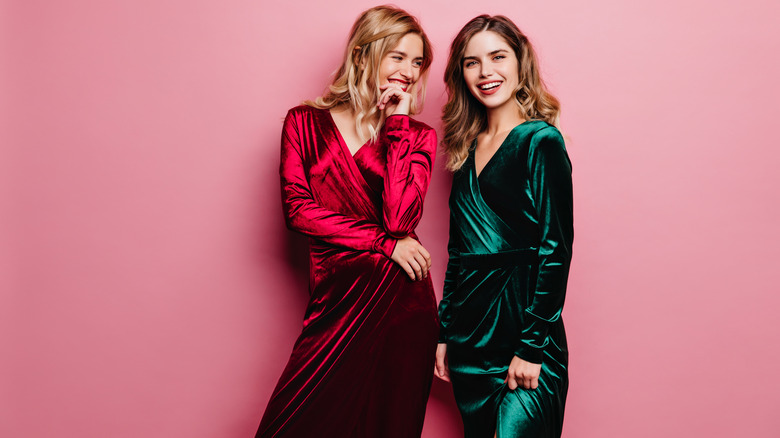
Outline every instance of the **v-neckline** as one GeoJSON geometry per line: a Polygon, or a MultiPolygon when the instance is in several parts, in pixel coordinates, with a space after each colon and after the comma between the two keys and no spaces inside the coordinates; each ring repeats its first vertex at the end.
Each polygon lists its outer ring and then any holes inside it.
{"type": "Polygon", "coordinates": [[[357,185],[361,187],[363,192],[367,194],[373,192],[373,190],[366,180],[355,157],[370,143],[370,140],[368,141],[356,151],[354,155],[351,152],[343,139],[333,118],[328,109],[323,109],[327,114],[331,124],[331,128],[335,133],[335,137],[337,145],[332,150],[335,154],[337,150],[345,157],[342,161],[345,168],[344,170],[351,174],[357,185]]]}
{"type": "Polygon", "coordinates": [[[478,138],[474,139],[474,172],[477,179],[481,176],[491,163],[495,157],[503,147],[506,142],[515,130],[519,127],[523,125],[529,121],[527,119],[521,123],[510,129],[506,136],[499,145],[490,157],[485,163],[481,170],[477,172],[476,163],[476,150],[478,146],[478,138]]]}
{"type": "Polygon", "coordinates": [[[328,115],[332,125],[333,129],[340,144],[350,157],[354,158],[363,148],[371,142],[371,138],[364,143],[353,153],[347,144],[330,110],[331,109],[325,109],[328,115]]]}

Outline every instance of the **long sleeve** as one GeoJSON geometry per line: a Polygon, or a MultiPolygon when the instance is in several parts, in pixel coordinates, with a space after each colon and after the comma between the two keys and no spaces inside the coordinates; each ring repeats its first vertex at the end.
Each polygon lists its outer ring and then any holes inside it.
{"type": "Polygon", "coordinates": [[[315,201],[306,174],[306,167],[304,157],[304,149],[300,141],[302,128],[297,125],[297,119],[291,110],[285,120],[282,132],[280,170],[281,190],[283,211],[288,228],[325,242],[357,250],[374,251],[390,258],[397,242],[377,225],[364,220],[356,219],[321,207],[315,201]]]}
{"type": "Polygon", "coordinates": [[[437,141],[435,130],[427,128],[414,135],[409,129],[410,117],[403,115],[394,115],[387,118],[380,134],[380,139],[387,147],[387,172],[384,180],[383,209],[384,230],[391,236],[399,239],[407,236],[414,231],[422,216],[423,201],[428,188],[435,156],[437,141]]]}
{"type": "Polygon", "coordinates": [[[443,294],[442,299],[439,304],[439,319],[440,323],[439,338],[439,342],[443,343],[447,342],[447,329],[451,320],[450,298],[457,286],[459,272],[460,270],[460,259],[459,240],[458,233],[451,214],[450,221],[448,251],[449,258],[443,287],[443,294]]]}
{"type": "Polygon", "coordinates": [[[555,128],[547,127],[536,133],[532,139],[529,149],[528,166],[530,174],[530,186],[538,219],[540,234],[539,261],[538,275],[532,303],[526,310],[526,322],[523,327],[521,343],[516,353],[518,357],[533,363],[542,363],[543,350],[548,341],[547,336],[550,324],[559,320],[563,307],[572,252],[573,234],[573,204],[571,166],[561,135],[555,128]]]}

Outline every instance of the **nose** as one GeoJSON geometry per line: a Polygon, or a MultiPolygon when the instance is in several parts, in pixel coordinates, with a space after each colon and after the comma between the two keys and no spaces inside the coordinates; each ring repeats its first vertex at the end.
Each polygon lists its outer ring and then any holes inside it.
{"type": "Polygon", "coordinates": [[[412,78],[412,69],[413,69],[411,61],[403,63],[403,64],[400,69],[399,72],[404,78],[404,79],[409,80],[412,78]]]}
{"type": "Polygon", "coordinates": [[[487,62],[483,62],[481,63],[480,64],[480,76],[483,77],[489,77],[493,72],[492,66],[488,63],[487,62]]]}

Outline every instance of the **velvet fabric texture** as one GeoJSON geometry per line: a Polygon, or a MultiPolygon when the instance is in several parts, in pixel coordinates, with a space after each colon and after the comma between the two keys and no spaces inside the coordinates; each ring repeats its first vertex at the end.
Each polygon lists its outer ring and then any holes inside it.
{"type": "Polygon", "coordinates": [[[568,351],[561,313],[563,307],[573,242],[573,215],[571,165],[559,130],[541,121],[527,121],[514,128],[477,177],[473,148],[465,164],[454,176],[450,200],[450,226],[449,259],[440,311],[440,342],[446,342],[451,376],[456,400],[463,419],[466,438],[492,437],[496,431],[498,438],[521,437],[557,437],[561,434],[568,383],[568,351]],[[527,361],[542,364],[539,387],[533,390],[518,389],[511,391],[504,382],[510,362],[515,355],[527,361]]]}
{"type": "Polygon", "coordinates": [[[391,258],[397,239],[412,235],[421,217],[423,200],[428,187],[437,143],[434,129],[401,114],[386,119],[376,142],[369,141],[352,156],[328,111],[300,105],[289,111],[283,126],[280,171],[283,208],[288,227],[310,237],[310,297],[301,333],[267,407],[256,437],[420,437],[430,387],[438,332],[436,305],[431,280],[412,281],[391,258]]]}

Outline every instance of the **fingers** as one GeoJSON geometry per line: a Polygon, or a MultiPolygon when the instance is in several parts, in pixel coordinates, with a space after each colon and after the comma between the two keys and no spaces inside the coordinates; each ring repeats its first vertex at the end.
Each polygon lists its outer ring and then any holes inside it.
{"type": "Polygon", "coordinates": [[[389,83],[378,86],[380,87],[378,88],[383,91],[392,88],[396,88],[402,91],[403,91],[403,89],[400,84],[394,83],[389,83]]]}
{"type": "Polygon", "coordinates": [[[522,388],[528,390],[533,390],[538,388],[538,376],[529,375],[518,371],[513,370],[509,370],[504,382],[507,384],[510,390],[514,390],[518,388],[522,388]]]}
{"type": "MultiPolygon", "coordinates": [[[[408,262],[407,262],[411,267],[415,275],[416,276],[412,279],[415,280],[421,280],[423,277],[423,269],[422,267],[415,258],[413,254],[412,256],[408,262]]],[[[425,271],[427,274],[427,269],[425,271]]]]}
{"type": "Polygon", "coordinates": [[[450,378],[447,371],[446,370],[442,370],[437,367],[435,367],[434,374],[436,377],[443,381],[447,382],[451,382],[450,378]]]}
{"type": "Polygon", "coordinates": [[[443,381],[450,382],[449,373],[446,358],[446,349],[447,351],[446,343],[439,343],[437,347],[436,354],[435,362],[434,375],[443,381]]]}
{"type": "Polygon", "coordinates": [[[397,241],[391,259],[403,269],[412,281],[420,280],[427,278],[431,263],[430,254],[413,238],[408,236],[397,241]]]}
{"type": "Polygon", "coordinates": [[[378,109],[384,109],[388,103],[391,99],[398,100],[402,97],[403,91],[400,87],[394,84],[389,84],[379,88],[384,90],[380,96],[378,104],[378,109]]]}
{"type": "Polygon", "coordinates": [[[515,355],[509,366],[505,382],[511,390],[521,387],[527,390],[533,390],[538,388],[539,381],[542,365],[540,364],[528,362],[515,355]]]}
{"type": "Polygon", "coordinates": [[[416,281],[415,274],[415,273],[411,266],[408,262],[402,262],[398,264],[401,266],[401,267],[406,273],[412,281],[416,281]]]}
{"type": "Polygon", "coordinates": [[[420,253],[424,258],[427,264],[428,269],[430,269],[431,263],[432,260],[429,252],[421,245],[420,245],[418,249],[420,253]]]}
{"type": "Polygon", "coordinates": [[[516,374],[515,370],[510,369],[505,379],[505,383],[506,383],[510,390],[515,390],[518,388],[530,389],[526,385],[525,378],[521,375],[516,374]]]}
{"type": "Polygon", "coordinates": [[[403,90],[401,86],[397,84],[387,84],[380,86],[380,90],[384,90],[380,96],[377,106],[380,110],[384,110],[387,108],[392,109],[391,114],[409,114],[411,95],[403,90]]]}
{"type": "Polygon", "coordinates": [[[438,357],[434,369],[434,375],[438,378],[449,383],[450,381],[448,370],[446,365],[443,359],[439,360],[438,357]]]}
{"type": "Polygon", "coordinates": [[[513,377],[508,376],[505,380],[510,390],[514,390],[518,388],[518,385],[516,379],[513,377]]]}
{"type": "Polygon", "coordinates": [[[421,275],[420,279],[427,277],[430,266],[429,262],[425,259],[423,255],[418,251],[413,255],[416,262],[420,267],[421,271],[421,275]]]}
{"type": "Polygon", "coordinates": [[[427,277],[427,271],[431,268],[432,260],[430,254],[418,241],[414,240],[413,239],[414,247],[416,250],[414,257],[423,268],[424,272],[424,277],[427,277]]]}

